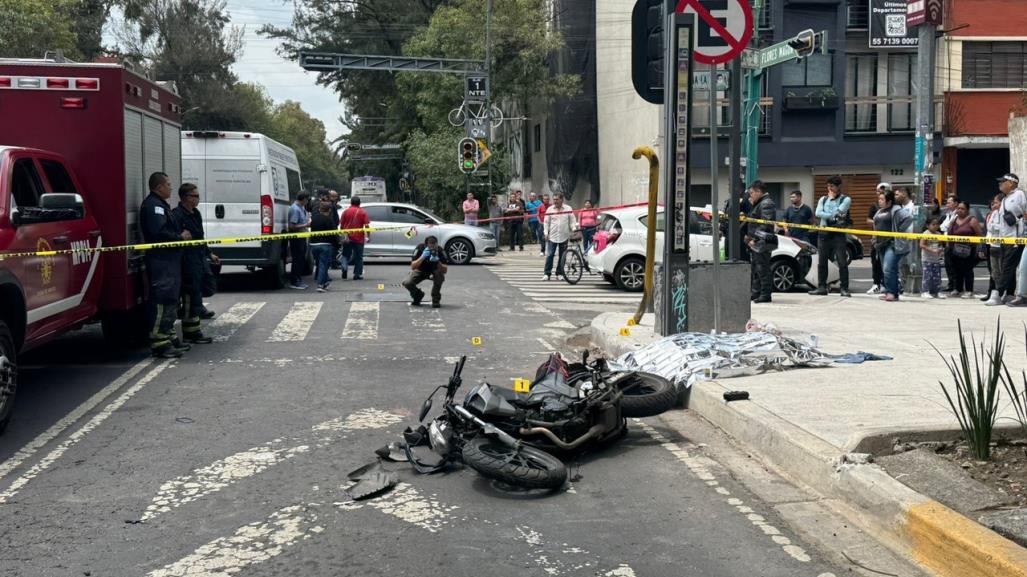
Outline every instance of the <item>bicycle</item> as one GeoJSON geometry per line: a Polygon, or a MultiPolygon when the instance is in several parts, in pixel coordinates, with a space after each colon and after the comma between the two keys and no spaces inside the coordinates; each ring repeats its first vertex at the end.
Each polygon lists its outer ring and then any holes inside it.
{"type": "Polygon", "coordinates": [[[473,118],[478,119],[482,119],[486,117],[486,113],[490,112],[489,118],[493,128],[497,128],[503,123],[504,119],[502,110],[497,106],[493,104],[488,111],[484,103],[478,104],[477,106],[463,102],[461,106],[450,111],[448,118],[450,124],[457,127],[464,126],[468,113],[473,118]]]}
{"type": "Polygon", "coordinates": [[[585,257],[587,250],[584,248],[583,237],[578,233],[576,238],[573,238],[564,255],[564,278],[567,283],[571,285],[576,285],[581,279],[586,271],[591,275],[598,274],[591,270],[585,257]]]}

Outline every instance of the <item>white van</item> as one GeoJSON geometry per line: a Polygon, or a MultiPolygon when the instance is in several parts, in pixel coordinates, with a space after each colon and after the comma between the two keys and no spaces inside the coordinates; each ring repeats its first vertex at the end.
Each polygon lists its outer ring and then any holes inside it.
{"type": "MultiPolygon", "coordinates": [[[[246,237],[288,232],[287,217],[289,207],[302,188],[300,171],[296,156],[293,150],[261,134],[240,132],[191,131],[182,133],[182,181],[195,183],[200,191],[206,238],[246,237]]],[[[251,241],[219,246],[215,250],[225,265],[239,265],[262,269],[273,286],[282,287],[286,280],[287,243],[283,241],[269,242],[251,241]]]]}

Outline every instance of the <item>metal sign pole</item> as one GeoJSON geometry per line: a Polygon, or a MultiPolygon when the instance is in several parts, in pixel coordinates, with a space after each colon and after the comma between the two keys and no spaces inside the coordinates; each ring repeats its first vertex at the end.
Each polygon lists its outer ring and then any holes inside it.
{"type": "Polygon", "coordinates": [[[666,152],[664,187],[666,219],[662,282],[663,310],[660,334],[667,335],[688,331],[687,297],[689,264],[689,142],[691,135],[693,46],[694,14],[671,13],[667,17],[665,31],[665,136],[663,148],[666,152]]]}
{"type": "Polygon", "coordinates": [[[709,147],[710,159],[710,171],[712,216],[713,283],[714,331],[720,333],[720,250],[718,178],[719,174],[718,151],[718,118],[716,86],[711,83],[709,91],[710,120],[710,143],[709,147]]]}

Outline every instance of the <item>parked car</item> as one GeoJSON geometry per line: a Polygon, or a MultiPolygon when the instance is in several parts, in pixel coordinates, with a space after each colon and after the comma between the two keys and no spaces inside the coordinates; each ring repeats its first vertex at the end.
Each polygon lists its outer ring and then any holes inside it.
{"type": "Polygon", "coordinates": [[[458,224],[450,224],[427,210],[413,205],[397,203],[367,203],[361,205],[369,215],[370,226],[390,229],[371,233],[369,242],[365,247],[365,256],[409,258],[417,245],[430,235],[437,236],[440,245],[444,247],[448,258],[454,264],[466,264],[476,257],[495,256],[497,247],[497,240],[493,234],[484,228],[458,224]]]}
{"type": "MultiPolygon", "coordinates": [[[[864,258],[864,250],[863,243],[857,235],[851,234],[847,234],[846,237],[848,259],[850,263],[854,261],[864,258]]],[[[816,248],[818,244],[818,234],[810,234],[810,243],[816,248]]]]}
{"type": "MultiPolygon", "coordinates": [[[[648,213],[646,206],[606,211],[601,213],[597,233],[600,239],[586,256],[591,269],[602,273],[606,280],[627,291],[641,291],[643,287],[648,213]]],[[[786,292],[803,283],[815,285],[817,256],[815,247],[805,242],[778,234],[779,246],[772,254],[772,272],[775,291],[786,292]]],[[[712,261],[713,254],[711,215],[707,209],[692,208],[690,214],[692,218],[689,223],[690,243],[690,258],[694,261],[712,261]]],[[[657,254],[662,255],[665,223],[664,211],[662,207],[657,210],[657,254]]],[[[837,282],[839,277],[837,268],[832,261],[829,265],[829,283],[837,282]]]]}

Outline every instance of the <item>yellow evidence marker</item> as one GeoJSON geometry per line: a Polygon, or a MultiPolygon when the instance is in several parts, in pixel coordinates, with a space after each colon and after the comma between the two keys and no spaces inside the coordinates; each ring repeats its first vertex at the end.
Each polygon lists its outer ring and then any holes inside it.
{"type": "Polygon", "coordinates": [[[514,384],[514,391],[518,393],[526,393],[530,392],[531,384],[530,380],[524,379],[515,379],[514,384]]]}

